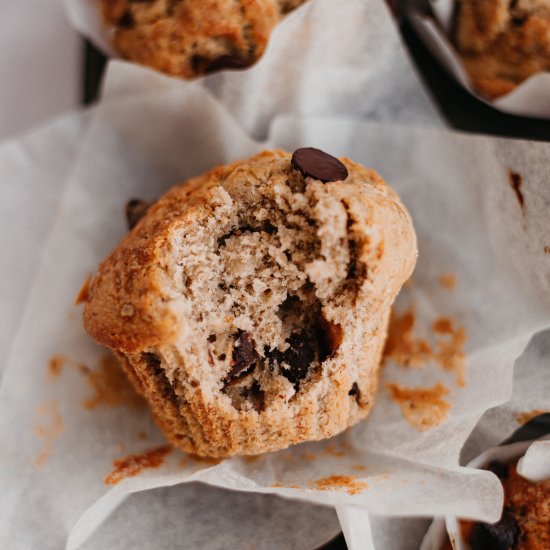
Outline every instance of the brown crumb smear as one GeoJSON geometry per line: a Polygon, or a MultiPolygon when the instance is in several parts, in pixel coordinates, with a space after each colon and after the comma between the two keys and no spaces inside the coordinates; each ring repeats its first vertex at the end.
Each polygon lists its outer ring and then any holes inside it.
{"type": "MultiPolygon", "coordinates": [[[[519,538],[513,550],[550,550],[550,480],[534,483],[520,476],[516,471],[517,461],[508,464],[508,471],[506,479],[500,479],[504,489],[504,508],[514,519],[519,527],[519,538]]],[[[469,521],[461,521],[461,530],[464,540],[468,543],[471,536],[472,530],[476,523],[469,521]]]]}
{"type": "Polygon", "coordinates": [[[47,461],[50,455],[56,440],[60,437],[64,430],[64,421],[59,412],[59,406],[57,400],[52,400],[39,405],[36,410],[33,426],[33,431],[36,436],[44,440],[44,446],[42,450],[36,458],[35,463],[37,467],[42,467],[47,461]]]}
{"type": "Polygon", "coordinates": [[[315,481],[314,484],[316,489],[321,491],[344,490],[350,495],[354,495],[364,491],[369,487],[366,483],[357,480],[356,476],[337,475],[324,478],[315,481]]]}
{"type": "Polygon", "coordinates": [[[457,282],[456,277],[455,275],[451,273],[446,273],[448,274],[444,274],[439,278],[439,282],[442,287],[448,290],[452,290],[456,288],[457,282]]]}
{"type": "Polygon", "coordinates": [[[158,448],[152,449],[143,453],[132,455],[113,461],[114,470],[105,478],[104,482],[108,485],[114,485],[126,478],[136,476],[145,469],[152,468],[157,468],[163,464],[167,455],[172,451],[172,447],[168,446],[164,446],[158,448]]]}
{"type": "Polygon", "coordinates": [[[50,379],[58,378],[67,362],[68,361],[66,357],[62,355],[58,355],[51,357],[48,363],[48,374],[50,379]]]}
{"type": "Polygon", "coordinates": [[[519,412],[514,415],[516,420],[518,424],[523,425],[527,423],[538,416],[545,414],[550,414],[550,410],[546,409],[547,410],[539,409],[523,412],[519,412]]]}
{"type": "Polygon", "coordinates": [[[88,301],[90,288],[93,275],[90,273],[86,279],[82,287],[77,295],[75,299],[75,305],[79,305],[88,301]]]}
{"type": "Polygon", "coordinates": [[[434,361],[441,369],[455,373],[456,383],[460,386],[466,385],[467,359],[464,349],[467,339],[465,327],[456,327],[452,319],[448,317],[441,317],[435,320],[432,327],[433,335],[437,337],[435,350],[426,340],[415,338],[414,329],[416,321],[413,310],[409,310],[401,315],[392,312],[384,354],[384,360],[391,359],[401,366],[410,367],[423,367],[434,361]]]}
{"type": "Polygon", "coordinates": [[[394,400],[398,403],[404,416],[409,423],[419,431],[424,431],[434,427],[440,424],[447,419],[451,408],[451,404],[442,398],[449,394],[449,389],[440,383],[430,388],[407,388],[395,383],[389,383],[387,386],[391,393],[394,400]]]}
{"type": "Polygon", "coordinates": [[[510,185],[516,196],[518,203],[523,212],[525,209],[525,204],[524,197],[522,191],[523,179],[519,174],[509,170],[509,181],[510,185]]]}

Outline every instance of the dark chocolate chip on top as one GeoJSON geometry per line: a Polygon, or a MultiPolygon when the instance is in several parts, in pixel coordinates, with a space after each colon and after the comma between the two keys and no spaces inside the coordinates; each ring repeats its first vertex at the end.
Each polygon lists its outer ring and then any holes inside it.
{"type": "Polygon", "coordinates": [[[295,151],[292,156],[291,163],[293,167],[301,171],[305,176],[322,181],[324,183],[344,180],[348,177],[349,173],[345,165],[338,159],[318,149],[309,147],[311,148],[302,148],[295,151]]]}
{"type": "Polygon", "coordinates": [[[137,224],[141,219],[152,204],[152,202],[145,201],[138,199],[132,199],[127,203],[126,208],[126,216],[129,230],[132,230],[137,224]]]}

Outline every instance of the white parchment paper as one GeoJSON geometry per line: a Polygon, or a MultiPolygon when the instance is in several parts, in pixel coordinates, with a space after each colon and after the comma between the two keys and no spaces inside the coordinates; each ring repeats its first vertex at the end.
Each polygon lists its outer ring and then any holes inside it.
{"type": "MultiPolygon", "coordinates": [[[[197,80],[200,86],[207,88],[232,114],[248,133],[258,139],[265,139],[271,121],[275,115],[286,113],[314,116],[330,114],[336,115],[359,116],[384,122],[391,121],[407,124],[420,124],[441,125],[441,119],[430,102],[413,69],[394,22],[384,0],[339,0],[337,6],[333,0],[311,0],[284,18],[275,29],[263,57],[255,66],[243,71],[227,71],[197,80]]],[[[65,0],[73,24],[108,55],[115,56],[109,45],[108,34],[98,15],[98,2],[94,0],[65,0]]],[[[152,80],[153,71],[143,68],[143,80],[152,80]]],[[[172,86],[177,81],[184,87],[189,83],[166,77],[172,86]]]]}
{"type": "MultiPolygon", "coordinates": [[[[195,481],[240,491],[271,493],[336,507],[357,548],[370,534],[356,530],[357,522],[347,520],[350,506],[369,513],[398,516],[427,516],[444,513],[494,520],[499,516],[501,503],[500,483],[490,474],[458,467],[460,447],[485,410],[506,400],[511,393],[512,364],[535,332],[549,325],[550,315],[545,295],[550,258],[543,252],[550,230],[541,220],[548,197],[548,146],[540,144],[464,136],[446,132],[398,128],[351,120],[279,118],[266,143],[252,142],[222,107],[201,88],[178,84],[101,105],[88,133],[38,273],[0,392],[0,438],[3,450],[0,541],[16,547],[58,548],[68,536],[68,548],[79,547],[130,493],[195,481]],[[313,145],[377,168],[397,189],[413,215],[420,242],[420,259],[412,284],[406,288],[397,307],[415,306],[419,336],[430,337],[430,325],[439,315],[449,316],[467,330],[468,378],[465,388],[454,385],[455,377],[433,366],[415,370],[390,364],[384,368],[377,404],[370,418],[332,441],[307,444],[252,460],[234,458],[213,466],[171,451],[162,466],[125,479],[111,488],[103,483],[117,458],[164,444],[147,411],[123,406],[98,406],[94,411],[83,407],[92,392],[76,365],[83,364],[97,373],[103,353],[84,334],[73,301],[84,279],[125,233],[124,204],[132,197],[154,198],[173,184],[215,165],[277,145],[291,150],[300,145],[313,145]],[[410,387],[446,384],[452,408],[447,422],[421,433],[407,422],[385,386],[389,380],[410,387]],[[334,476],[347,476],[363,486],[354,495],[343,490],[319,491],[316,481],[334,476]],[[54,379],[48,376],[48,359],[61,353],[68,358],[68,366],[54,379]],[[509,169],[522,174],[523,211],[509,183],[509,169]],[[444,273],[453,273],[458,285],[451,291],[437,283],[444,273]],[[517,266],[534,266],[539,275],[528,282],[517,266]]],[[[117,79],[138,89],[143,70],[130,65],[113,63],[107,89],[117,90],[117,79]]]]}
{"type": "Polygon", "coordinates": [[[421,38],[440,62],[459,83],[479,99],[499,110],[507,113],[525,116],[544,118],[550,118],[550,74],[546,72],[535,74],[516,87],[513,91],[497,99],[491,101],[479,95],[472,86],[470,79],[462,64],[460,57],[448,35],[450,30],[455,0],[429,0],[437,20],[424,15],[417,5],[423,3],[418,0],[409,0],[407,4],[408,14],[413,25],[421,38]]]}

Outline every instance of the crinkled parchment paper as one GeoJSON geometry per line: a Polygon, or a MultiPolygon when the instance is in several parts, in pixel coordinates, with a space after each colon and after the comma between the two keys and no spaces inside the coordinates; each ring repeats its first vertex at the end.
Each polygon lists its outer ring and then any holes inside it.
{"type": "MultiPolygon", "coordinates": [[[[493,520],[499,516],[502,499],[498,481],[489,473],[458,467],[460,448],[482,414],[510,397],[513,363],[534,333],[549,325],[548,284],[550,229],[545,222],[549,195],[546,179],[550,163],[547,145],[467,136],[440,131],[393,127],[352,120],[283,118],[276,120],[265,143],[251,141],[219,103],[198,86],[162,83],[164,88],[101,104],[85,140],[53,229],[7,366],[0,395],[0,438],[3,450],[0,541],[25,547],[58,548],[68,536],[68,548],[78,548],[130,493],[196,481],[240,491],[275,494],[336,507],[351,547],[368,545],[382,522],[365,523],[366,514],[404,517],[449,514],[493,520]],[[114,396],[101,386],[109,365],[104,353],[85,336],[74,300],[85,279],[126,231],[122,211],[131,197],[155,198],[173,184],[223,162],[249,155],[263,148],[277,146],[291,150],[302,145],[312,145],[376,168],[396,188],[411,211],[419,237],[420,255],[416,273],[397,302],[397,314],[413,314],[412,342],[426,339],[435,354],[418,366],[403,366],[390,359],[384,367],[375,409],[369,419],[331,441],[306,444],[253,459],[232,458],[215,465],[167,449],[147,410],[121,388],[114,396]],[[440,424],[422,432],[410,423],[408,404],[392,399],[389,383],[407,390],[441,388],[439,399],[425,402],[426,419],[443,410],[440,424]],[[460,369],[445,370],[435,353],[451,335],[433,330],[444,323],[465,337],[454,355],[466,369],[465,385],[458,385],[460,369]],[[140,454],[125,466],[138,466],[133,477],[121,475],[117,485],[105,485],[126,456],[140,454]]],[[[143,69],[114,63],[105,93],[133,80],[138,91],[143,69]]]]}
{"type": "MultiPolygon", "coordinates": [[[[410,62],[396,26],[384,0],[311,0],[284,18],[275,29],[262,59],[253,67],[243,71],[227,71],[197,80],[198,85],[206,88],[226,107],[249,134],[258,139],[265,139],[272,117],[284,113],[307,115],[336,115],[359,116],[383,122],[396,121],[405,124],[426,124],[441,125],[440,119],[422,88],[410,62]]],[[[115,55],[110,47],[108,34],[99,17],[98,0],[65,0],[69,15],[74,25],[108,55],[115,55]]],[[[142,81],[150,80],[153,71],[143,68],[142,81]]],[[[178,82],[185,87],[188,83],[167,77],[168,86],[178,82]]]]}

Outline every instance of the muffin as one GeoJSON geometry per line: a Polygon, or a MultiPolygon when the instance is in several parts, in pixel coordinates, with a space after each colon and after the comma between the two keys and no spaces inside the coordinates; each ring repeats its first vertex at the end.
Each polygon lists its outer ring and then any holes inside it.
{"type": "Polygon", "coordinates": [[[235,69],[248,67],[262,55],[274,26],[290,11],[302,4],[307,0],[104,0],[100,0],[104,22],[112,32],[112,43],[122,57],[132,60],[168,74],[186,78],[191,78],[218,70],[231,68],[235,69]]]}
{"type": "Polygon", "coordinates": [[[502,516],[499,522],[495,524],[478,523],[461,521],[462,538],[470,545],[472,550],[548,550],[550,546],[550,480],[537,483],[530,482],[517,473],[517,460],[509,464],[505,464],[498,462],[492,462],[488,468],[501,479],[504,490],[504,508],[502,516]]]}
{"type": "Polygon", "coordinates": [[[176,447],[198,455],[216,457],[272,451],[300,442],[331,437],[367,416],[372,407],[391,306],[399,290],[415,268],[416,238],[410,217],[398,197],[376,172],[344,158],[339,160],[317,149],[305,148],[290,154],[275,149],[216,169],[176,187],[142,212],[143,216],[100,267],[92,282],[84,312],[84,327],[97,342],[112,349],[135,386],[146,397],[161,428],[176,447]]]}
{"type": "Polygon", "coordinates": [[[478,92],[485,97],[493,99],[508,93],[529,77],[539,72],[550,70],[550,0],[457,0],[455,40],[465,68],[478,92]]]}

